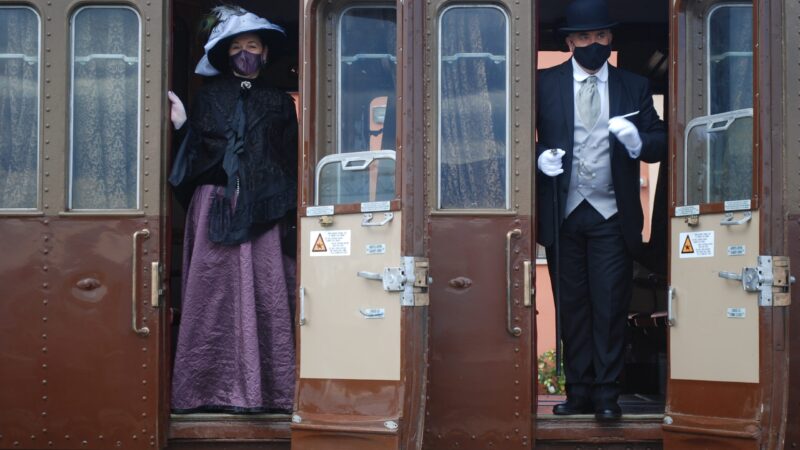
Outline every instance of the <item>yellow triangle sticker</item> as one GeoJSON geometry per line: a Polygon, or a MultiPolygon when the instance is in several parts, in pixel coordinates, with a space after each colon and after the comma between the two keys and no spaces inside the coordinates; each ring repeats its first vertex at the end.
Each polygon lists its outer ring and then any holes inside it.
{"type": "Polygon", "coordinates": [[[684,254],[691,254],[695,253],[695,251],[692,243],[689,236],[687,236],[683,245],[681,253],[684,254]]]}
{"type": "Polygon", "coordinates": [[[325,244],[324,240],[321,234],[319,234],[315,242],[313,247],[312,252],[327,252],[327,248],[325,244]]]}

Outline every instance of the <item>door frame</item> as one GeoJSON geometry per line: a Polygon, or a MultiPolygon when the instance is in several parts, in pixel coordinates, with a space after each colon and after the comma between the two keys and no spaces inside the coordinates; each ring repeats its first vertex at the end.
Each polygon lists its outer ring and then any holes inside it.
{"type": "MultiPolygon", "coordinates": [[[[783,61],[784,52],[783,41],[776,33],[781,33],[788,24],[783,22],[783,1],[753,0],[754,28],[754,74],[754,181],[753,208],[759,211],[760,244],[757,255],[787,255],[789,250],[786,245],[787,229],[785,202],[784,179],[792,173],[785,163],[792,161],[785,153],[787,118],[784,113],[784,78],[787,74],[783,61]]],[[[788,387],[788,307],[759,307],[759,384],[753,389],[754,400],[764,410],[753,417],[759,425],[758,430],[744,429],[733,431],[729,436],[749,436],[768,448],[779,448],[786,432],[786,402],[788,387]]],[[[683,91],[687,88],[683,64],[690,64],[686,49],[690,44],[682,33],[692,34],[684,22],[690,0],[678,0],[670,4],[670,84],[669,113],[671,129],[669,147],[672,172],[670,194],[670,218],[675,218],[675,209],[680,203],[678,186],[684,127],[688,121],[684,114],[683,97],[694,94],[683,91]]],[[[670,380],[667,388],[668,399],[663,428],[666,436],[671,432],[703,432],[692,424],[671,423],[672,395],[678,395],[692,384],[713,382],[677,380],[670,380]]],[[[710,421],[702,426],[708,430],[723,426],[722,421],[710,421]]],[[[722,208],[701,206],[702,213],[722,212],[722,208]]],[[[715,436],[724,436],[726,431],[721,430],[704,435],[710,440],[715,436]]],[[[755,265],[755,255],[749,255],[742,265],[755,265]]],[[[670,244],[669,253],[677,251],[674,244],[670,244]]],[[[757,296],[752,303],[757,306],[757,296]]]]}

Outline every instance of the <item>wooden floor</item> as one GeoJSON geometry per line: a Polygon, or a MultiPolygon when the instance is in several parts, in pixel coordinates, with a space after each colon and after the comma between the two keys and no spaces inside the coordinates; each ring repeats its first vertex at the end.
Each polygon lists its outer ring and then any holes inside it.
{"type": "Polygon", "coordinates": [[[536,450],[560,449],[581,449],[604,450],[631,449],[654,450],[661,449],[662,433],[661,427],[663,419],[664,405],[663,398],[637,395],[624,395],[619,400],[624,414],[620,422],[598,423],[592,414],[568,416],[556,416],[552,414],[552,406],[565,400],[565,396],[539,396],[535,421],[536,450]]]}
{"type": "MultiPolygon", "coordinates": [[[[663,415],[665,404],[663,396],[655,396],[636,394],[630,395],[622,395],[619,402],[624,415],[663,415]]],[[[536,413],[538,417],[545,417],[551,415],[553,406],[566,400],[565,395],[539,395],[536,413]]]]}

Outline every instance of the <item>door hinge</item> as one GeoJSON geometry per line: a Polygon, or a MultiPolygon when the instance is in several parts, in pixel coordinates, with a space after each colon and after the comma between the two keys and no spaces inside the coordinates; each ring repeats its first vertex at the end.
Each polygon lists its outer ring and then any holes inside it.
{"type": "Polygon", "coordinates": [[[429,276],[428,267],[428,259],[419,257],[403,257],[401,263],[401,267],[387,267],[380,273],[361,271],[357,273],[359,277],[372,280],[381,281],[383,285],[383,289],[388,292],[399,292],[401,296],[401,306],[426,306],[429,304],[428,287],[432,281],[429,276]]]}
{"type": "Polygon", "coordinates": [[[744,267],[740,273],[719,271],[719,278],[741,281],[744,290],[748,292],[759,292],[759,305],[764,307],[775,306],[791,306],[791,293],[790,286],[794,283],[795,279],[790,273],[789,257],[783,256],[757,256],[757,267],[744,267]]]}

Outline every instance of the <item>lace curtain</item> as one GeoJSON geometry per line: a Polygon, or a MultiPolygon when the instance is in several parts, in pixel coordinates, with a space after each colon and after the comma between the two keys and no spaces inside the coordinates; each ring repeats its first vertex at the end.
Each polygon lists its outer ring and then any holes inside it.
{"type": "Polygon", "coordinates": [[[72,120],[71,209],[134,209],[138,207],[139,139],[139,74],[140,70],[139,17],[133,10],[123,7],[86,7],[75,13],[72,26],[73,40],[72,120]]]}
{"type": "Polygon", "coordinates": [[[506,49],[507,29],[506,17],[497,7],[455,7],[444,11],[441,21],[440,64],[440,208],[445,209],[461,209],[472,208],[505,209],[507,205],[506,169],[507,163],[507,70],[506,49]]]}
{"type": "Polygon", "coordinates": [[[39,21],[35,12],[28,8],[13,7],[0,9],[0,209],[35,209],[37,204],[38,167],[39,85],[39,21]]]}

